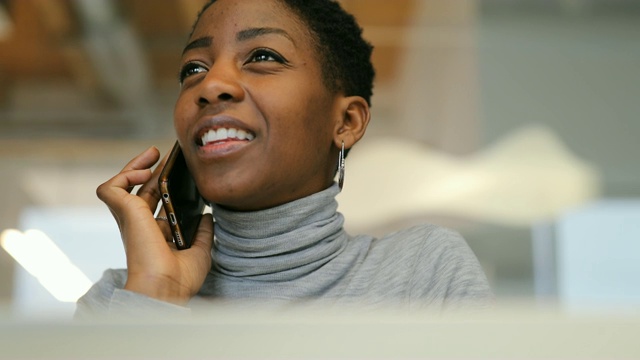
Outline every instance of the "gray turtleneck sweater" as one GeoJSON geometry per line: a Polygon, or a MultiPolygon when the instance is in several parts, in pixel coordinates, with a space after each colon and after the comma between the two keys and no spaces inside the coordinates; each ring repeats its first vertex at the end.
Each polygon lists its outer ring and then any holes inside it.
{"type": "MultiPolygon", "coordinates": [[[[215,237],[212,252],[213,265],[197,297],[201,299],[254,300],[282,303],[302,302],[335,305],[348,304],[367,307],[392,305],[413,309],[426,307],[440,309],[450,306],[474,304],[484,306],[492,301],[493,296],[478,261],[463,239],[455,232],[432,225],[423,225],[396,232],[379,239],[365,235],[351,236],[343,230],[343,216],[338,212],[335,197],[340,190],[335,184],[326,190],[275,208],[253,212],[235,212],[212,205],[215,222],[215,237]]],[[[93,314],[188,311],[188,309],[159,301],[123,289],[126,278],[126,269],[106,271],[101,279],[77,303],[76,317],[85,317],[93,314]]]]}

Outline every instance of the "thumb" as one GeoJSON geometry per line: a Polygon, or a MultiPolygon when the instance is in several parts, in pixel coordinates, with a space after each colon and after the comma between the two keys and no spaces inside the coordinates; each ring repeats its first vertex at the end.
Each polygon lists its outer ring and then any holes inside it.
{"type": "Polygon", "coordinates": [[[212,246],[214,233],[213,230],[214,225],[213,223],[213,219],[211,214],[204,214],[202,217],[197,230],[194,241],[191,247],[205,252],[209,257],[212,246]]]}

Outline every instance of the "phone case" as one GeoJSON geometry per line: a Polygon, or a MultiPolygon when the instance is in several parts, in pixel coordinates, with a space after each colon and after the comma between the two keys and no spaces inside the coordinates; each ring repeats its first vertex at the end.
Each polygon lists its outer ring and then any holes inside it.
{"type": "Polygon", "coordinates": [[[190,247],[194,238],[204,209],[206,204],[199,193],[193,179],[190,174],[180,147],[178,142],[176,142],[162,171],[159,180],[159,186],[161,194],[163,207],[166,213],[176,247],[181,250],[186,249],[190,247]]]}

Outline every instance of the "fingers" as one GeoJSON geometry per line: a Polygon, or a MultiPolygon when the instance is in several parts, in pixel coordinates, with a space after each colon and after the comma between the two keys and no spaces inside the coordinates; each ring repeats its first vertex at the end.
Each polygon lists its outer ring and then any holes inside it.
{"type": "Polygon", "coordinates": [[[104,201],[103,197],[108,194],[108,190],[115,186],[123,189],[129,192],[135,185],[139,185],[149,180],[151,174],[149,169],[159,159],[159,153],[158,149],[154,147],[150,147],[127,163],[123,169],[115,176],[108,181],[99,186],[96,192],[99,198],[104,201]]]}
{"type": "Polygon", "coordinates": [[[150,169],[158,160],[160,156],[159,150],[154,146],[152,146],[134,158],[128,163],[124,167],[121,171],[121,173],[131,170],[150,169]]]}
{"type": "MultiPolygon", "coordinates": [[[[149,181],[152,175],[150,168],[159,159],[159,151],[156,147],[151,147],[146,150],[134,158],[115,176],[98,187],[96,191],[98,198],[104,202],[110,208],[120,228],[122,224],[122,210],[132,199],[129,193],[134,186],[143,184],[149,181]]],[[[138,207],[142,204],[138,204],[138,207]]]]}
{"type": "Polygon", "coordinates": [[[137,191],[137,195],[143,199],[147,203],[151,209],[155,209],[161,197],[158,180],[166,162],[168,158],[168,152],[152,173],[150,179],[137,191]]]}
{"type": "Polygon", "coordinates": [[[144,170],[131,170],[120,173],[97,188],[96,193],[99,199],[106,203],[109,208],[116,211],[126,204],[126,197],[130,196],[129,191],[134,186],[142,184],[148,181],[152,175],[150,169],[144,170]]]}

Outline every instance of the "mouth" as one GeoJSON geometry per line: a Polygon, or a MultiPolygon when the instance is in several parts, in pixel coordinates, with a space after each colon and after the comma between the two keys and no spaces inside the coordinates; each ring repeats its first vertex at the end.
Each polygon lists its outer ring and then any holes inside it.
{"type": "Polygon", "coordinates": [[[205,159],[221,159],[236,153],[244,149],[257,138],[256,134],[246,123],[227,115],[218,115],[203,120],[198,129],[194,135],[193,140],[198,149],[199,156],[205,159]]]}
{"type": "Polygon", "coordinates": [[[251,142],[255,137],[254,133],[241,129],[230,127],[222,127],[217,129],[209,129],[203,132],[196,140],[196,141],[200,147],[221,144],[231,142],[251,142]]]}

